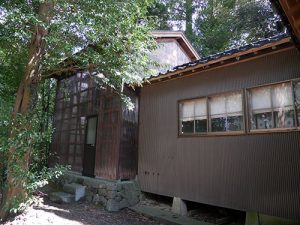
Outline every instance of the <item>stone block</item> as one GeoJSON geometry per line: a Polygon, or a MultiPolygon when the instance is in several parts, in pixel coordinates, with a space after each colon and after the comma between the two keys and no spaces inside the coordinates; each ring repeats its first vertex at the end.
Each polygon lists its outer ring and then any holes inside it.
{"type": "Polygon", "coordinates": [[[93,203],[98,204],[100,200],[100,196],[97,194],[96,193],[93,197],[93,201],[92,199],[93,203]]]}
{"type": "Polygon", "coordinates": [[[68,193],[76,195],[75,196],[75,201],[77,201],[84,197],[85,196],[86,188],[86,187],[76,183],[72,183],[70,184],[66,184],[63,186],[63,190],[68,193]]]}
{"type": "Polygon", "coordinates": [[[181,198],[175,197],[173,198],[172,211],[172,212],[183,216],[187,216],[187,208],[186,204],[181,198]]]}
{"type": "Polygon", "coordinates": [[[108,201],[107,200],[104,196],[99,196],[99,200],[100,204],[103,204],[101,205],[106,206],[108,201]]]}
{"type": "Polygon", "coordinates": [[[52,192],[54,193],[50,193],[49,197],[51,201],[58,203],[69,203],[74,202],[75,198],[76,197],[72,194],[63,192],[52,192]]]}
{"type": "Polygon", "coordinates": [[[107,191],[105,196],[109,199],[112,199],[116,197],[117,196],[117,192],[116,191],[112,191],[111,190],[107,191]]]}
{"type": "Polygon", "coordinates": [[[94,197],[90,194],[87,194],[86,199],[87,202],[92,202],[93,198],[94,197]]]}
{"type": "Polygon", "coordinates": [[[123,199],[121,195],[119,194],[117,194],[114,199],[118,202],[119,202],[123,199]]]}
{"type": "Polygon", "coordinates": [[[113,199],[109,199],[107,202],[106,206],[106,210],[111,212],[115,212],[120,210],[119,204],[120,206],[119,202],[118,202],[113,199]]]}

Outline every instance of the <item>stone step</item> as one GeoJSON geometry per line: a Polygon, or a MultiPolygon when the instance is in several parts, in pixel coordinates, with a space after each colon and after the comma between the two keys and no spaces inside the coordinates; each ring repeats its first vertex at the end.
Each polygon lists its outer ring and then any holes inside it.
{"type": "Polygon", "coordinates": [[[68,184],[65,184],[63,187],[64,192],[71,194],[73,194],[75,197],[75,201],[77,201],[84,197],[85,196],[86,186],[81,185],[76,183],[72,183],[68,184]]]}
{"type": "Polygon", "coordinates": [[[54,192],[50,193],[49,197],[51,201],[58,203],[71,203],[75,201],[75,195],[69,193],[61,192],[54,192]]]}

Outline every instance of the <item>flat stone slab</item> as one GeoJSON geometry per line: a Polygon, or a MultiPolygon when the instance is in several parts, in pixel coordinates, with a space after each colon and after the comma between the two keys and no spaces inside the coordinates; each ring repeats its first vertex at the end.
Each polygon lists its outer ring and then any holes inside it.
{"type": "Polygon", "coordinates": [[[197,220],[187,217],[176,214],[153,207],[143,206],[135,206],[129,208],[134,211],[142,214],[146,216],[167,224],[182,225],[214,225],[216,224],[209,223],[202,221],[197,220]]]}
{"type": "Polygon", "coordinates": [[[75,198],[75,196],[69,193],[61,192],[52,192],[51,194],[50,192],[49,199],[52,201],[58,203],[69,203],[74,202],[75,198]]]}
{"type": "Polygon", "coordinates": [[[72,183],[68,184],[65,184],[63,187],[64,192],[71,194],[73,194],[75,197],[75,201],[77,201],[84,197],[85,196],[86,186],[81,185],[76,183],[72,183]]]}

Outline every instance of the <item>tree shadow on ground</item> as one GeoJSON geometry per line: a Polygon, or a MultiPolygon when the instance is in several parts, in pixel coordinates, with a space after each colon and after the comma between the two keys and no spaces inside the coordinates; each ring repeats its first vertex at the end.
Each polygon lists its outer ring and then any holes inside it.
{"type": "Polygon", "coordinates": [[[44,198],[44,203],[33,207],[34,211],[35,210],[40,212],[36,212],[42,216],[44,213],[48,218],[49,222],[53,222],[53,224],[59,224],[54,220],[58,218],[58,219],[65,222],[64,224],[68,224],[99,225],[141,225],[139,224],[148,225],[162,224],[158,222],[143,216],[139,214],[128,209],[124,209],[118,212],[108,212],[101,206],[97,206],[87,202],[83,201],[78,202],[69,204],[60,204],[54,203],[50,201],[46,198],[44,198]]]}

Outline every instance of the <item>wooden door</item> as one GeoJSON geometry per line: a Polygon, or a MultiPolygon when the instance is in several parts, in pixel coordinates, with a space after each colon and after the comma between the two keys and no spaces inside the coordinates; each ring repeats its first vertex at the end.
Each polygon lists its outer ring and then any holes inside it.
{"type": "Polygon", "coordinates": [[[95,163],[96,142],[97,130],[97,116],[90,116],[92,117],[87,117],[86,134],[84,151],[83,164],[83,169],[82,173],[85,177],[86,176],[94,177],[95,163]]]}

